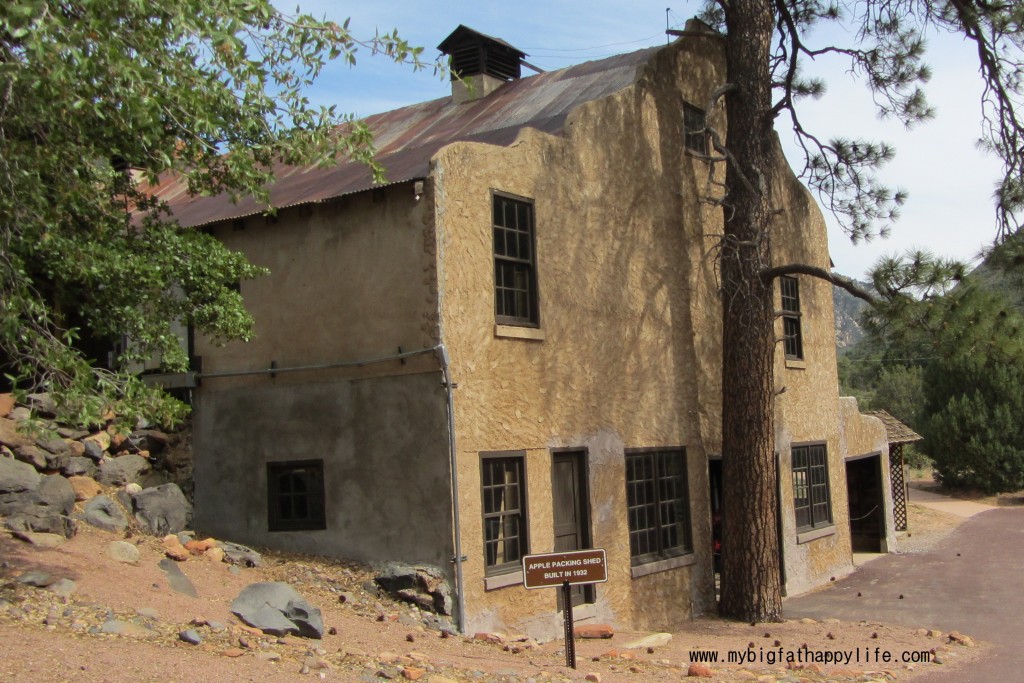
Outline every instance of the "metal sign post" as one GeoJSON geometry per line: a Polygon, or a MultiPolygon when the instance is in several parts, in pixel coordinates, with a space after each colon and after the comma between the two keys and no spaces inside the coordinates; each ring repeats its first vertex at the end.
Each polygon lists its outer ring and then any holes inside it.
{"type": "Polygon", "coordinates": [[[561,587],[563,600],[564,616],[566,664],[571,668],[576,669],[572,597],[571,590],[572,585],[607,582],[607,563],[605,549],[589,549],[585,550],[524,556],[522,561],[523,565],[524,587],[529,589],[561,587]]]}
{"type": "Polygon", "coordinates": [[[562,592],[564,611],[565,645],[566,665],[576,670],[576,667],[573,615],[573,609],[570,583],[566,580],[562,585],[562,592]]]}

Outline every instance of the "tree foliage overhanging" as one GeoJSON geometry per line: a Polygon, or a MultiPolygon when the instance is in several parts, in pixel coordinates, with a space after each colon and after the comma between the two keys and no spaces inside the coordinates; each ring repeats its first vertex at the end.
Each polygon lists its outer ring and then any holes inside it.
{"type": "Polygon", "coordinates": [[[946,485],[980,489],[991,492],[1016,490],[1024,487],[1024,362],[1024,313],[1020,303],[1021,249],[1024,234],[1018,233],[993,250],[984,264],[967,275],[963,266],[920,252],[881,261],[874,271],[875,286],[885,294],[864,319],[868,337],[865,345],[875,350],[874,376],[869,368],[860,378],[862,385],[873,384],[888,395],[874,397],[881,408],[890,409],[883,401],[892,401],[896,409],[890,411],[925,436],[923,447],[933,461],[937,478],[946,485]],[[918,395],[907,396],[912,377],[918,379],[918,395]],[[937,286],[955,273],[955,286],[937,286]],[[912,399],[900,404],[899,397],[912,399]]]}
{"type": "MultiPolygon", "coordinates": [[[[828,140],[808,128],[800,115],[801,99],[825,95],[825,83],[803,76],[807,62],[828,54],[847,58],[850,69],[870,90],[881,114],[912,125],[933,115],[922,88],[931,75],[924,59],[928,32],[942,31],[965,37],[977,51],[982,90],[981,144],[1003,160],[1003,174],[995,194],[996,239],[1005,239],[1020,230],[1019,214],[1024,202],[1024,121],[1018,113],[1024,103],[1024,7],[1021,3],[975,0],[706,0],[703,19],[723,33],[728,74],[709,100],[709,106],[724,102],[729,136],[710,128],[714,151],[708,162],[725,164],[725,186],[711,188],[707,200],[723,207],[727,222],[717,250],[723,302],[722,433],[725,509],[720,611],[725,615],[749,621],[781,619],[774,420],[775,277],[791,273],[824,278],[862,296],[871,297],[817,264],[775,264],[771,241],[774,223],[788,219],[772,194],[780,161],[776,134],[790,129],[806,155],[801,174],[855,241],[886,233],[897,216],[905,194],[878,181],[876,173],[895,153],[889,144],[852,136],[828,140]]],[[[939,278],[920,269],[909,275],[939,278]]]]}
{"type": "Polygon", "coordinates": [[[392,33],[357,42],[346,25],[281,13],[264,0],[184,0],[160,3],[125,0],[8,0],[0,5],[0,364],[10,383],[24,391],[49,390],[70,419],[85,423],[112,408],[127,419],[174,420],[183,407],[146,388],[128,374],[103,369],[82,351],[81,338],[131,339],[113,367],[156,356],[172,371],[185,367],[185,354],[170,325],[185,320],[215,340],[247,339],[253,324],[232,284],[262,272],[201,231],[179,227],[144,189],[169,172],[185,179],[190,194],[252,196],[265,200],[270,165],[275,161],[330,164],[343,157],[374,164],[370,132],[332,107],[313,106],[303,93],[329,60],[339,58],[353,64],[359,48],[421,67],[420,52],[392,33]]]}

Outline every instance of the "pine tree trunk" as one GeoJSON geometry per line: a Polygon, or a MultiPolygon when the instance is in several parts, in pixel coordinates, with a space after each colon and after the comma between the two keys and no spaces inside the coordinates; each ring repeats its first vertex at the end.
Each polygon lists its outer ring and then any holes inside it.
{"type": "Polygon", "coordinates": [[[730,3],[727,12],[727,53],[729,82],[738,88],[727,97],[728,148],[741,165],[739,169],[730,164],[727,174],[729,204],[721,260],[723,307],[723,484],[724,488],[723,561],[720,611],[723,616],[750,621],[777,621],[781,619],[780,558],[777,530],[777,497],[773,426],[774,389],[773,362],[775,341],[773,284],[760,279],[759,273],[771,264],[769,237],[771,214],[770,190],[776,166],[773,125],[769,116],[772,92],[768,68],[774,17],[771,3],[764,0],[742,0],[730,3]]]}

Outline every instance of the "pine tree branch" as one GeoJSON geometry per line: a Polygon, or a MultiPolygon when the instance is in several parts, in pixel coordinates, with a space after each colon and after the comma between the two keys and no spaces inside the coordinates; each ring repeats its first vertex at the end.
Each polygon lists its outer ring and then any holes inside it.
{"type": "Polygon", "coordinates": [[[873,304],[878,303],[878,299],[875,295],[859,286],[854,280],[822,268],[803,264],[790,264],[766,269],[761,271],[760,276],[763,281],[769,282],[781,276],[799,274],[811,276],[828,282],[843,289],[852,295],[869,303],[873,304]]]}

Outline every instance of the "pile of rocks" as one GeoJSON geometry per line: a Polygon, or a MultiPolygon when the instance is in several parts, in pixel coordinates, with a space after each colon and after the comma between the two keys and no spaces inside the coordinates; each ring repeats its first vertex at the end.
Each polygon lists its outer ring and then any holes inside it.
{"type": "Polygon", "coordinates": [[[133,522],[150,534],[161,536],[189,528],[191,524],[191,506],[178,484],[171,481],[181,459],[177,456],[169,457],[178,439],[176,435],[144,427],[126,434],[114,428],[111,422],[85,430],[62,425],[51,421],[57,410],[46,394],[29,395],[30,405],[17,405],[12,394],[0,394],[0,514],[9,530],[22,534],[42,533],[59,535],[69,538],[74,535],[79,520],[113,531],[123,531],[133,522]],[[33,436],[18,427],[33,417],[43,419],[43,435],[33,436]],[[81,514],[72,514],[76,501],[86,503],[81,514]],[[102,492],[115,489],[114,498],[102,492]]]}

